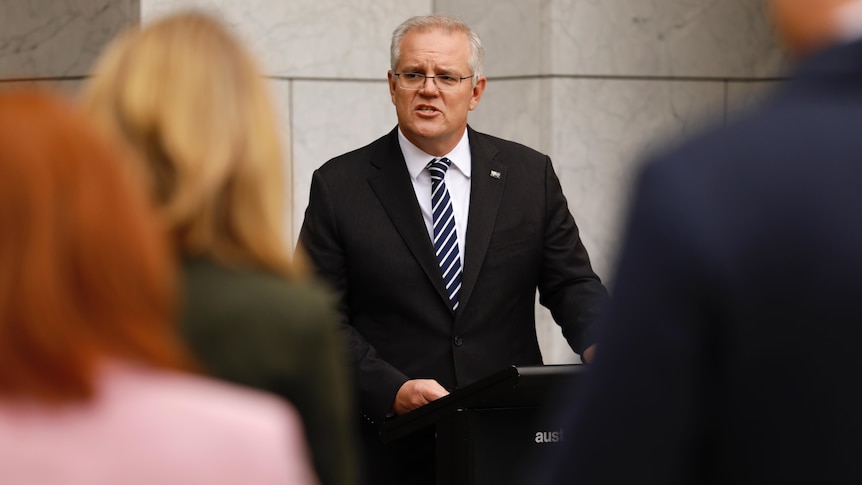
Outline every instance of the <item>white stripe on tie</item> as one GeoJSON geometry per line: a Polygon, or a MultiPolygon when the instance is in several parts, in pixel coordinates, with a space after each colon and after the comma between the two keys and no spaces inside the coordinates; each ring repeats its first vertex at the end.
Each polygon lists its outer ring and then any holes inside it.
{"type": "Polygon", "coordinates": [[[452,309],[457,310],[459,302],[459,294],[462,274],[458,243],[453,210],[449,194],[445,184],[444,177],[451,163],[452,162],[446,158],[432,160],[427,167],[431,175],[432,183],[432,202],[434,247],[452,309]]]}

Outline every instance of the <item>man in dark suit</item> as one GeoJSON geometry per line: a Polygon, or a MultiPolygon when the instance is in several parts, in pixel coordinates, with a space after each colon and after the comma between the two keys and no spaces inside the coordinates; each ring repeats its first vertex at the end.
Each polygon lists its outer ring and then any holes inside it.
{"type": "Polygon", "coordinates": [[[759,108],[730,125],[704,135],[647,164],[640,175],[612,297],[599,340],[600,349],[565,429],[566,449],[549,466],[536,468],[547,477],[529,480],[529,484],[680,484],[684,483],[755,484],[862,483],[862,395],[859,384],[862,369],[862,229],[862,2],[855,0],[771,0],[775,18],[791,49],[805,58],[793,77],[759,108]]]}
{"type": "Polygon", "coordinates": [[[574,350],[589,361],[592,351],[592,326],[608,295],[593,270],[549,157],[524,146],[476,132],[467,126],[467,113],[477,106],[487,83],[482,73],[483,50],[479,38],[468,26],[446,15],[409,18],[393,33],[389,87],[399,126],[372,144],[329,161],[314,173],[309,204],[300,236],[300,249],[307,253],[319,274],[334,286],[339,294],[364,420],[369,484],[433,483],[433,441],[423,439],[382,447],[375,428],[389,416],[403,414],[513,364],[534,365],[542,363],[535,327],[535,298],[537,290],[574,350]]]}

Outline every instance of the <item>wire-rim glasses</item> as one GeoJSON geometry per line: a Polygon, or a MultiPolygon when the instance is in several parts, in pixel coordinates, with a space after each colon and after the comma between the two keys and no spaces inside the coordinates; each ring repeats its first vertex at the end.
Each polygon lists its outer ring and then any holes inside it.
{"type": "Polygon", "coordinates": [[[399,88],[407,90],[418,90],[424,87],[427,79],[432,79],[438,90],[443,91],[457,91],[463,80],[473,78],[473,75],[462,77],[450,75],[446,75],[426,76],[425,74],[412,72],[393,73],[398,79],[398,84],[399,88]]]}

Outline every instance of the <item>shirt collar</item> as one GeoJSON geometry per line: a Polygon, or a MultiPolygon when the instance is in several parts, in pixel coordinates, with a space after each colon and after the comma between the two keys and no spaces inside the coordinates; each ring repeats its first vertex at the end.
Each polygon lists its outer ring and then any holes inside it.
{"type": "MultiPolygon", "coordinates": [[[[431,160],[435,158],[444,158],[442,157],[435,157],[424,152],[407,139],[399,127],[398,132],[399,143],[411,177],[415,179],[421,174],[431,160]]],[[[448,153],[444,157],[450,159],[452,163],[451,166],[463,173],[468,180],[471,176],[471,158],[468,131],[465,127],[464,133],[456,146],[448,153]]]]}

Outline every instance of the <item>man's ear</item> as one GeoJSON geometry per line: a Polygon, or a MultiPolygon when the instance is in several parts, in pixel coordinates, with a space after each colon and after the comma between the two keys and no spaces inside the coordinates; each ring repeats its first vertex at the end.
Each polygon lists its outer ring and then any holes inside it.
{"type": "Polygon", "coordinates": [[[472,110],[478,105],[481,98],[484,92],[486,85],[486,78],[482,75],[477,81],[475,85],[472,89],[472,95],[470,103],[469,109],[472,110]]]}
{"type": "Polygon", "coordinates": [[[387,74],[391,100],[395,105],[395,99],[396,79],[392,70],[389,70],[387,74]]]}

